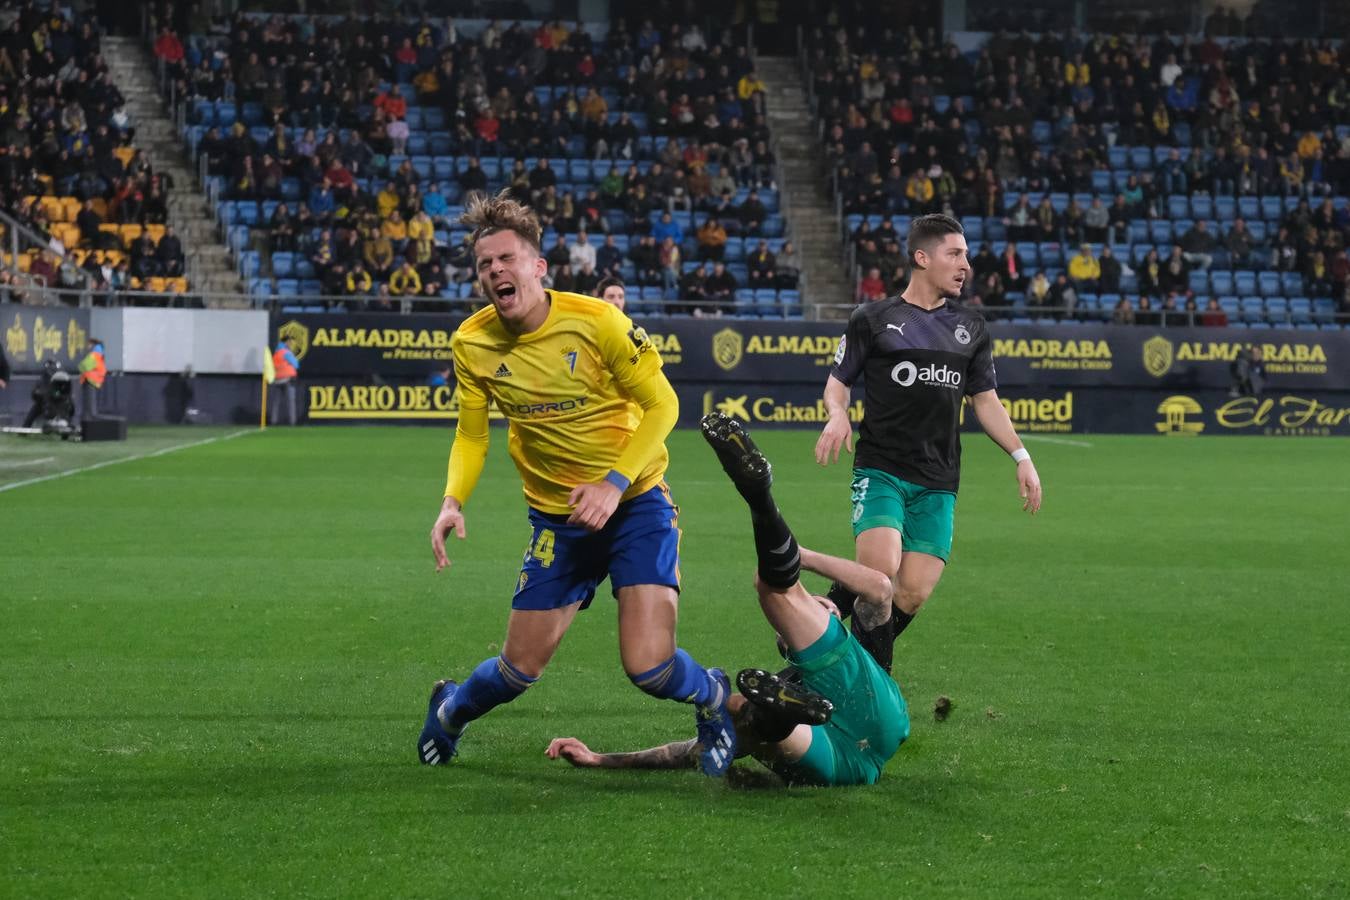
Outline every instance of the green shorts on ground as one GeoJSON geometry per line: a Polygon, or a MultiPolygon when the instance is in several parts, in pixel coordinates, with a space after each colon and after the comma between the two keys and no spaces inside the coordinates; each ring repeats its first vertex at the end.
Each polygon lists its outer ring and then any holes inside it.
{"type": "Polygon", "coordinates": [[[930,554],[947,562],[951,552],[956,494],[952,492],[927,488],[874,468],[859,468],[854,470],[852,486],[852,524],[855,537],[868,529],[880,527],[893,528],[901,533],[903,550],[930,554]]]}
{"type": "Polygon", "coordinates": [[[886,762],[893,756],[910,731],[906,705],[896,684],[837,619],[831,617],[827,630],[813,645],[789,656],[790,661],[802,671],[804,685],[831,700],[835,709],[828,723],[812,728],[812,741],[806,754],[798,762],[775,767],[788,782],[832,786],[875,784],[886,762]]]}

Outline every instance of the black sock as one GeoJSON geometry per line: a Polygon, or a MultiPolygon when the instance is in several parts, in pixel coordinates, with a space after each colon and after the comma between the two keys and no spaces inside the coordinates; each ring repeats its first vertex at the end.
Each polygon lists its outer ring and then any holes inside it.
{"type": "Polygon", "coordinates": [[[771,743],[776,743],[785,739],[790,735],[798,723],[752,704],[748,704],[745,722],[749,730],[763,741],[771,743]]]}
{"type": "Polygon", "coordinates": [[[889,674],[892,670],[894,639],[892,632],[894,617],[899,611],[894,609],[892,618],[868,630],[860,623],[859,617],[855,615],[850,623],[850,631],[863,647],[873,658],[881,668],[889,674]]]}
{"type": "Polygon", "coordinates": [[[838,608],[843,619],[847,619],[852,615],[858,595],[837,581],[831,583],[831,586],[826,595],[838,608]]]}
{"type": "Polygon", "coordinates": [[[918,613],[910,614],[902,611],[898,608],[893,608],[892,617],[890,621],[892,638],[897,638],[906,629],[918,613]]]}
{"type": "Polygon", "coordinates": [[[800,571],[800,551],[794,536],[770,498],[767,511],[761,508],[752,507],[752,526],[758,561],[758,573],[761,580],[772,589],[785,590],[798,582],[800,571]]]}

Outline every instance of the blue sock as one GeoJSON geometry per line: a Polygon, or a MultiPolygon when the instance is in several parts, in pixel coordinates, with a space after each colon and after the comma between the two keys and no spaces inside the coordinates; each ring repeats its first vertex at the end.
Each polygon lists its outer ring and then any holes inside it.
{"type": "Polygon", "coordinates": [[[678,648],[672,657],[646,672],[630,675],[630,680],[643,691],[655,697],[700,705],[706,705],[717,696],[719,689],[717,684],[704,668],[698,665],[686,651],[678,648]]]}
{"type": "Polygon", "coordinates": [[[444,728],[453,736],[461,732],[470,721],[480,717],[499,705],[512,701],[537,680],[520,672],[501,656],[485,659],[459,687],[451,700],[438,711],[438,716],[444,728]]]}

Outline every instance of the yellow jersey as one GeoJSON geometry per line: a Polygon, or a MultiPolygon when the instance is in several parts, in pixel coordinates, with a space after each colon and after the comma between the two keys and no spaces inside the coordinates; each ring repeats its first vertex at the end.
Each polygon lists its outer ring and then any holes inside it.
{"type": "Polygon", "coordinates": [[[493,401],[508,421],[508,451],[522,479],[525,498],[531,507],[550,514],[570,513],[569,496],[576,486],[608,479],[624,488],[623,500],[631,499],[661,482],[669,459],[664,443],[678,416],[678,402],[661,368],[661,360],[645,331],[612,305],[595,298],[549,290],[550,310],[544,323],[532,333],[514,334],[503,326],[493,305],[478,311],[459,326],[451,342],[460,402],[460,416],[449,460],[446,494],[466,503],[481,472],[486,453],[488,403],[493,401]]]}

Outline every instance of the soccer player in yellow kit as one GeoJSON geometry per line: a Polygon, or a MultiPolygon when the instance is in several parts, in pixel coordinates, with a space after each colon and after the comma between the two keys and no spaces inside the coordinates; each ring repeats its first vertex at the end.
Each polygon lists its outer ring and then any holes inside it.
{"type": "Polygon", "coordinates": [[[494,401],[508,421],[508,449],[523,482],[532,534],[516,584],[503,652],[482,662],[464,682],[436,682],[417,751],[423,764],[444,764],[455,755],[467,723],[522,694],[541,675],[578,611],[590,605],[599,583],[608,577],[617,600],[621,662],[633,683],[651,695],[695,705],[704,774],[723,776],[735,754],[735,732],[728,715],[729,681],[721,669],[705,669],[675,644],[678,592],[678,511],[663,480],[668,458],[664,442],[677,420],[678,402],[648,336],[615,307],[597,299],[543,288],[547,264],[540,254],[540,226],[533,212],[503,194],[472,199],[461,220],[471,228],[480,287],[493,304],[465,320],[451,339],[461,410],[450,454],[445,498],[431,535],[438,571],[449,564],[444,541],[450,532],[466,537],[464,510],[482,470],[488,446],[488,403],[494,401]]]}

